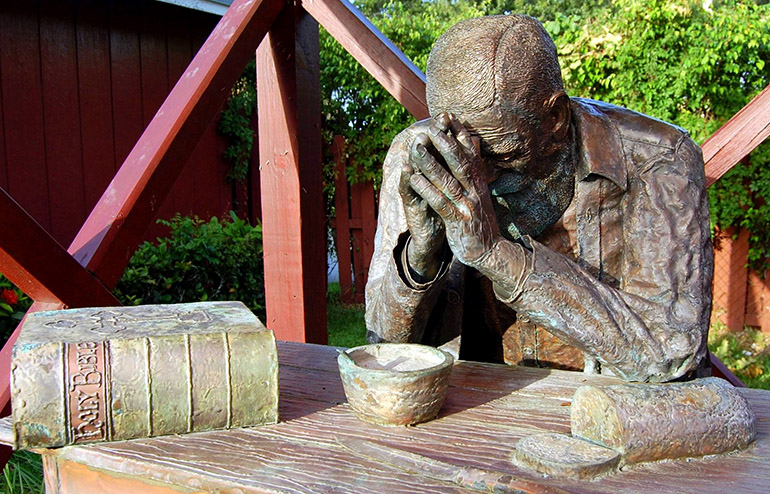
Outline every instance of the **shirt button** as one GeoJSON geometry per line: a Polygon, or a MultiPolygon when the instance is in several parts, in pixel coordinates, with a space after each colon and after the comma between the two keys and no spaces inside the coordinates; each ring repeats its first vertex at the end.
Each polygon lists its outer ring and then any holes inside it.
{"type": "Polygon", "coordinates": [[[456,305],[460,303],[460,296],[458,292],[453,290],[447,290],[447,301],[449,304],[456,305]]]}
{"type": "Polygon", "coordinates": [[[528,347],[523,349],[523,353],[526,355],[532,355],[534,354],[534,350],[532,348],[528,348],[528,347]]]}

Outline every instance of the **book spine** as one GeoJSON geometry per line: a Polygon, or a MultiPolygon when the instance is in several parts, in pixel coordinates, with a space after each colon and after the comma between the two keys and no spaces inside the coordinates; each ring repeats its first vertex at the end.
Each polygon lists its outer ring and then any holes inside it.
{"type": "Polygon", "coordinates": [[[106,401],[110,393],[108,366],[106,361],[105,342],[81,342],[64,344],[65,351],[63,355],[65,367],[63,386],[65,416],[63,422],[64,430],[62,435],[66,437],[69,444],[110,440],[111,430],[106,411],[106,401]]]}
{"type": "Polygon", "coordinates": [[[15,441],[17,448],[55,447],[71,444],[127,439],[274,423],[278,421],[278,362],[274,336],[270,330],[238,333],[180,334],[112,340],[103,342],[49,343],[27,348],[15,355],[13,372],[15,441]],[[51,375],[44,382],[59,382],[59,386],[40,387],[40,364],[51,375]],[[30,387],[36,387],[34,394],[29,392],[30,387]]]}

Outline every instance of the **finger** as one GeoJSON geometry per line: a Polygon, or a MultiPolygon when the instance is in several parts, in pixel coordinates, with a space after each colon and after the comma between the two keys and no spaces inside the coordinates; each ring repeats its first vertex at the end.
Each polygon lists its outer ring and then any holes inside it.
{"type": "Polygon", "coordinates": [[[454,115],[450,113],[447,117],[449,128],[460,144],[468,154],[478,156],[480,153],[480,143],[478,138],[472,136],[454,115]]]}
{"type": "Polygon", "coordinates": [[[417,195],[410,185],[410,179],[414,172],[412,165],[408,162],[404,162],[401,167],[401,171],[398,186],[399,193],[401,197],[408,201],[418,198],[417,195]]]}
{"type": "Polygon", "coordinates": [[[451,125],[451,121],[450,114],[446,112],[442,112],[434,118],[434,123],[442,132],[446,132],[450,129],[451,125]]]}
{"type": "Polygon", "coordinates": [[[454,204],[437,188],[424,176],[420,175],[412,175],[410,183],[412,187],[444,221],[457,219],[457,210],[454,204]]]}
{"type": "Polygon", "coordinates": [[[457,202],[461,200],[464,196],[462,187],[458,180],[450,174],[448,170],[441,165],[422,143],[416,142],[413,148],[413,152],[414,164],[429,181],[446,196],[452,201],[457,202]]]}
{"type": "Polygon", "coordinates": [[[470,166],[472,162],[456,138],[440,131],[435,125],[429,128],[428,136],[433,145],[446,162],[452,174],[459,182],[465,190],[471,190],[471,181],[469,175],[471,173],[470,166]]]}

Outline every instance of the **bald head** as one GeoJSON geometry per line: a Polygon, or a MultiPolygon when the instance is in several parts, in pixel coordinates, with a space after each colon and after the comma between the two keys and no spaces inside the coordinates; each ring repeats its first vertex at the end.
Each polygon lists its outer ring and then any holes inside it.
{"type": "Polygon", "coordinates": [[[536,115],[548,99],[563,88],[562,80],[554,43],[539,22],[533,18],[521,15],[478,17],[461,22],[450,28],[436,42],[428,59],[426,93],[430,113],[435,116],[443,110],[461,114],[481,111],[490,108],[495,102],[504,109],[530,110],[536,115]]]}

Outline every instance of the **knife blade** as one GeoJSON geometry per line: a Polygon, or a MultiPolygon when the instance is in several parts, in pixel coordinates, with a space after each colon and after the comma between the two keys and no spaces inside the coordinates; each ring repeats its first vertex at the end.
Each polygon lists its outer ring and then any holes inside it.
{"type": "Polygon", "coordinates": [[[337,436],[336,441],[343,447],[358,456],[384,463],[397,468],[407,473],[423,475],[432,479],[456,484],[463,487],[485,492],[512,494],[566,494],[567,491],[554,487],[531,481],[519,479],[512,475],[507,473],[470,467],[463,467],[379,443],[356,438],[337,436]]]}

